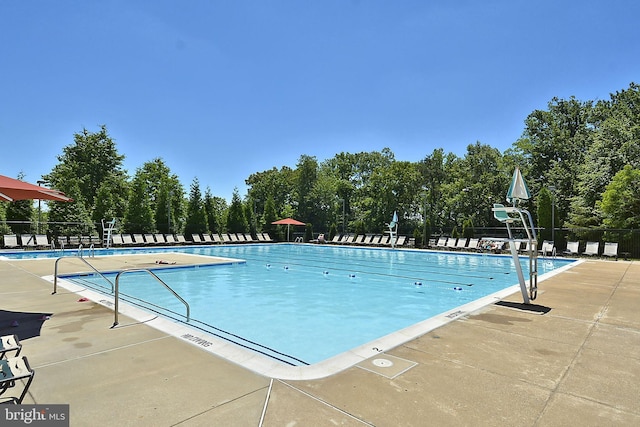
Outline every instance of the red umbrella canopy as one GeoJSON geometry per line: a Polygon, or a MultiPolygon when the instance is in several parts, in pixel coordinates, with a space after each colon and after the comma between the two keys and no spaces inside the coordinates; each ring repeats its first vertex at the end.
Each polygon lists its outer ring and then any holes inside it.
{"type": "Polygon", "coordinates": [[[274,225],[296,225],[301,226],[306,224],[292,218],[286,218],[271,223],[274,225]]]}
{"type": "Polygon", "coordinates": [[[6,201],[27,200],[37,199],[67,202],[73,201],[68,197],[62,192],[44,187],[39,186],[5,176],[0,175],[0,200],[6,201]]]}

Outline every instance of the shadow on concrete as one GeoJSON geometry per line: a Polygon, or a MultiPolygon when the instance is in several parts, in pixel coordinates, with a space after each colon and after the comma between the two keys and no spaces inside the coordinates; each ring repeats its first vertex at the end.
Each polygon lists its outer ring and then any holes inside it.
{"type": "Polygon", "coordinates": [[[528,304],[506,301],[499,301],[494,305],[525,311],[541,314],[543,315],[551,311],[550,307],[543,306],[535,304],[528,304]]]}
{"type": "Polygon", "coordinates": [[[0,310],[0,335],[5,335],[16,334],[21,341],[30,338],[40,336],[41,329],[44,322],[49,319],[52,313],[17,312],[14,311],[0,310]]]}

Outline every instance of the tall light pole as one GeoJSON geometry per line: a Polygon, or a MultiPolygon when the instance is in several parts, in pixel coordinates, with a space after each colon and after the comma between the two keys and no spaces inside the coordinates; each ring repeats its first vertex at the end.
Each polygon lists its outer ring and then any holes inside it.
{"type": "MultiPolygon", "coordinates": [[[[40,234],[41,222],[41,201],[42,200],[38,199],[38,218],[37,231],[36,229],[37,234],[40,234]]],[[[38,186],[42,186],[41,185],[46,183],[47,181],[42,180],[38,180],[37,182],[38,186]]]]}
{"type": "Polygon", "coordinates": [[[338,200],[342,202],[342,233],[345,234],[345,200],[346,199],[342,198],[338,200]]]}
{"type": "Polygon", "coordinates": [[[556,190],[555,186],[550,186],[549,189],[551,191],[552,197],[552,220],[551,241],[555,242],[554,236],[555,234],[555,190],[556,190]]]}
{"type": "Polygon", "coordinates": [[[167,202],[168,218],[168,226],[167,233],[170,234],[171,234],[170,228],[171,222],[171,206],[172,190],[168,190],[167,202]]]}

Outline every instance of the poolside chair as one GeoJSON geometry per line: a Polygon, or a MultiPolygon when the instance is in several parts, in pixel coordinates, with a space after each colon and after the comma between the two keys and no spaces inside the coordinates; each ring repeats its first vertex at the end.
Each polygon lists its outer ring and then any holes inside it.
{"type": "Polygon", "coordinates": [[[35,237],[32,235],[26,234],[22,234],[21,237],[21,242],[23,247],[30,248],[35,248],[36,246],[35,237]]]}
{"type": "Polygon", "coordinates": [[[4,235],[3,240],[3,247],[6,248],[18,248],[19,246],[18,242],[17,235],[13,234],[14,235],[4,235]]]}
{"type": "Polygon", "coordinates": [[[193,234],[192,235],[192,239],[193,243],[197,243],[198,244],[203,243],[202,238],[201,240],[200,234],[195,233],[193,234]]]}
{"type": "Polygon", "coordinates": [[[447,241],[447,237],[441,236],[438,240],[435,246],[437,249],[443,249],[446,247],[447,241]]]}
{"type": "Polygon", "coordinates": [[[466,238],[459,238],[456,244],[455,248],[461,250],[466,248],[468,239],[466,238]]]}
{"type": "Polygon", "coordinates": [[[397,236],[397,241],[396,239],[395,245],[396,247],[400,247],[405,245],[407,238],[407,236],[401,235],[402,236],[397,236]]]}
{"type": "Polygon", "coordinates": [[[556,252],[555,250],[554,243],[553,241],[548,241],[544,240],[540,251],[543,256],[545,256],[549,255],[554,256],[556,252]]]}
{"type": "Polygon", "coordinates": [[[582,254],[582,255],[593,256],[597,256],[599,253],[599,242],[588,242],[587,241],[585,250],[582,254]]]}
{"type": "Polygon", "coordinates": [[[203,233],[202,235],[202,239],[203,243],[209,244],[213,244],[213,241],[210,234],[207,233],[203,233]]]}
{"type": "Polygon", "coordinates": [[[466,249],[472,251],[476,251],[478,250],[479,240],[478,238],[470,238],[467,245],[466,249]]]}
{"type": "Polygon", "coordinates": [[[165,238],[163,234],[159,233],[155,233],[154,235],[156,242],[158,245],[162,245],[167,243],[165,238]]]}
{"type": "Polygon", "coordinates": [[[571,256],[580,254],[579,253],[579,242],[577,241],[569,241],[571,242],[567,242],[567,246],[565,251],[563,251],[563,254],[571,256]]]}
{"type": "Polygon", "coordinates": [[[172,234],[166,234],[165,236],[165,240],[167,244],[173,245],[177,244],[177,242],[174,235],[172,234]]]}
{"type": "Polygon", "coordinates": [[[458,238],[450,237],[447,241],[446,248],[451,250],[456,248],[458,238]]]}
{"type": "Polygon", "coordinates": [[[176,237],[177,243],[183,245],[187,244],[188,243],[184,235],[180,234],[179,233],[176,237]]]}
{"type": "Polygon", "coordinates": [[[39,234],[40,235],[35,235],[35,241],[36,247],[41,248],[50,248],[50,243],[47,235],[43,235],[39,234]]]}
{"type": "Polygon", "coordinates": [[[267,232],[263,232],[262,234],[265,239],[267,239],[264,241],[270,242],[274,242],[274,240],[267,232]]]}
{"type": "Polygon", "coordinates": [[[127,246],[134,246],[135,244],[131,235],[129,234],[122,234],[122,240],[124,245],[127,246]]]}
{"type": "Polygon", "coordinates": [[[528,240],[526,242],[522,242],[521,246],[519,250],[520,253],[523,253],[528,254],[532,252],[532,242],[528,240]]]}
{"type": "Polygon", "coordinates": [[[141,246],[145,244],[146,243],[142,234],[133,234],[133,239],[136,245],[141,246]]]}
{"type": "Polygon", "coordinates": [[[143,235],[146,243],[149,245],[155,245],[156,243],[156,241],[153,234],[148,233],[143,235]]]}
{"type": "Polygon", "coordinates": [[[223,243],[231,243],[233,242],[231,238],[228,233],[222,233],[221,236],[223,243]]]}
{"type": "Polygon", "coordinates": [[[124,243],[123,238],[121,234],[112,234],[111,237],[113,246],[123,246],[124,243]]]}
{"type": "Polygon", "coordinates": [[[603,251],[602,255],[604,256],[611,257],[615,257],[616,262],[618,258],[618,243],[616,242],[605,242],[603,251]]]}
{"type": "Polygon", "coordinates": [[[387,234],[388,235],[382,235],[378,244],[382,246],[389,246],[390,244],[390,240],[391,236],[387,234]]]}
{"type": "Polygon", "coordinates": [[[219,244],[223,243],[221,238],[219,234],[215,233],[212,234],[212,239],[213,243],[219,244]]]}
{"type": "Polygon", "coordinates": [[[7,335],[0,337],[0,359],[5,359],[8,352],[15,351],[14,357],[17,357],[19,355],[22,348],[22,345],[19,340],[17,335],[13,334],[14,335],[7,335]]]}
{"type": "Polygon", "coordinates": [[[35,373],[31,368],[26,357],[24,356],[19,356],[0,360],[0,391],[0,400],[4,401],[0,403],[8,403],[21,404],[29,389],[35,373]],[[10,390],[18,384],[22,384],[23,379],[27,379],[26,385],[24,384],[22,392],[19,396],[15,396],[3,397],[2,395],[10,390]]]}
{"type": "MultiPolygon", "coordinates": [[[[80,246],[80,237],[78,236],[68,236],[68,243],[70,247],[76,247],[76,248],[80,246]]],[[[120,237],[120,245],[122,245],[122,241],[120,237]]]]}
{"type": "Polygon", "coordinates": [[[340,234],[337,234],[333,236],[333,238],[328,242],[334,244],[339,243],[341,236],[340,234]]]}
{"type": "Polygon", "coordinates": [[[255,241],[251,235],[250,233],[244,233],[244,237],[247,242],[253,242],[255,241]]]}

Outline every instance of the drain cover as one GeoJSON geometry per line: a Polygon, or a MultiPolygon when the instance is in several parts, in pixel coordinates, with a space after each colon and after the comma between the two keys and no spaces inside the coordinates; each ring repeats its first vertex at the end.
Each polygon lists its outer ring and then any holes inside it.
{"type": "Polygon", "coordinates": [[[389,367],[393,366],[393,362],[391,360],[380,358],[376,359],[375,358],[372,362],[375,366],[380,367],[389,367]]]}

